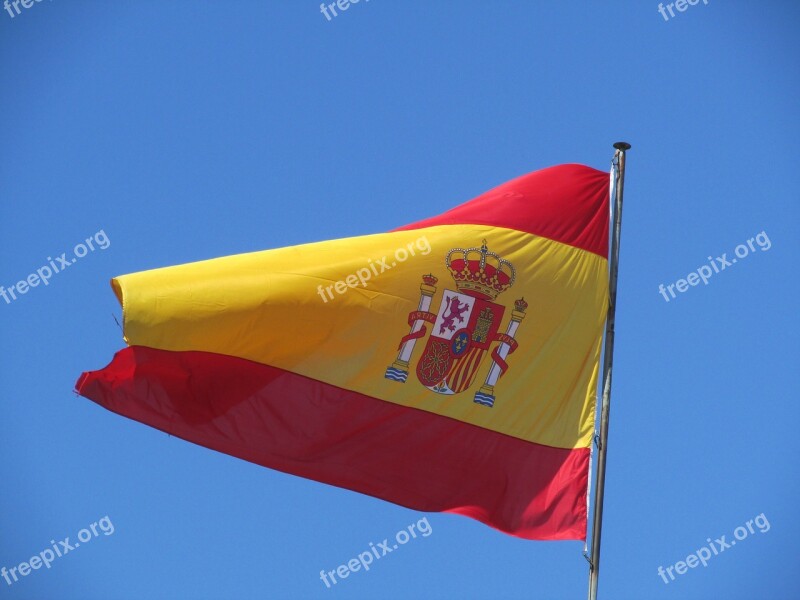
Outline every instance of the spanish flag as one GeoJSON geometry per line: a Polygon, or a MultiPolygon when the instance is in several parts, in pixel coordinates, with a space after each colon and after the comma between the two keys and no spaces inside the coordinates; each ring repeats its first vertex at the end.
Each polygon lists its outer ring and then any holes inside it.
{"type": "Polygon", "coordinates": [[[114,412],[202,446],[278,470],[374,496],[415,510],[460,513],[520,538],[586,540],[588,480],[600,347],[608,301],[609,174],[585,166],[570,164],[544,169],[512,180],[438,216],[385,233],[287,247],[135,273],[114,278],[110,283],[122,307],[124,338],[128,345],[102,370],[81,374],[76,392],[114,412]]]}

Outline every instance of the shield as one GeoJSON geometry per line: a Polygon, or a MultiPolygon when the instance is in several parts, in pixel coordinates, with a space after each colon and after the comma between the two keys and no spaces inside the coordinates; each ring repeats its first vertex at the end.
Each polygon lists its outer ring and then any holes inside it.
{"type": "Polygon", "coordinates": [[[450,290],[444,290],[444,295],[425,348],[417,366],[417,375],[420,382],[434,392],[450,395],[462,392],[470,387],[483,358],[495,337],[505,310],[503,306],[475,296],[450,290]]]}

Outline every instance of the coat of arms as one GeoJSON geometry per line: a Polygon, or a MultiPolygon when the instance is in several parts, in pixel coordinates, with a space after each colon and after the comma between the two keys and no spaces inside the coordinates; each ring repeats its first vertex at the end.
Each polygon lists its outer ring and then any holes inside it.
{"type": "Polygon", "coordinates": [[[385,378],[401,383],[406,383],[415,346],[429,332],[426,323],[431,324],[431,331],[416,367],[416,376],[421,384],[436,393],[450,395],[466,391],[473,385],[485,355],[490,352],[491,363],[482,385],[474,396],[474,402],[492,408],[495,400],[494,388],[499,378],[508,368],[505,359],[518,345],[514,337],[528,305],[522,298],[515,302],[505,333],[499,332],[506,307],[494,301],[498,295],[513,285],[516,275],[513,265],[488,249],[485,239],[480,248],[453,248],[446,256],[446,265],[455,282],[456,290],[444,289],[441,302],[436,313],[429,310],[437,290],[438,278],[431,274],[422,276],[421,293],[418,309],[410,313],[408,319],[410,332],[400,340],[398,357],[386,371],[385,378]]]}

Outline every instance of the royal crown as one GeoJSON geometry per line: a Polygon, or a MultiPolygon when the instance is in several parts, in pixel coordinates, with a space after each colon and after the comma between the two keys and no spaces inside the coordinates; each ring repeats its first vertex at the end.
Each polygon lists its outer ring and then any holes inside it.
{"type": "Polygon", "coordinates": [[[446,264],[454,279],[458,290],[464,292],[470,291],[492,300],[500,293],[512,286],[515,280],[515,270],[512,264],[495,253],[489,251],[485,239],[481,247],[465,249],[459,248],[452,249],[447,255],[446,264]]]}

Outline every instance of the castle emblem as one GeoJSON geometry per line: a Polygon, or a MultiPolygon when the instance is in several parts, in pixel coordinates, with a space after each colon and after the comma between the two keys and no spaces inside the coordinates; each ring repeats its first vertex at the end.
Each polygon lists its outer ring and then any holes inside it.
{"type": "Polygon", "coordinates": [[[515,302],[505,333],[499,331],[507,307],[495,302],[496,297],[514,284],[517,275],[512,264],[489,250],[485,239],[480,248],[454,248],[447,254],[445,263],[454,280],[456,290],[445,289],[438,310],[431,313],[430,308],[437,289],[438,278],[431,274],[422,276],[421,293],[418,309],[409,313],[408,322],[411,331],[401,339],[396,360],[386,369],[385,378],[400,383],[405,383],[411,368],[411,360],[416,344],[428,334],[427,324],[431,325],[431,331],[416,367],[416,376],[420,383],[435,393],[449,395],[462,393],[472,388],[486,353],[490,354],[491,362],[482,386],[475,392],[474,402],[491,408],[495,401],[495,384],[508,368],[505,358],[519,345],[514,337],[528,305],[522,298],[515,302]]]}

